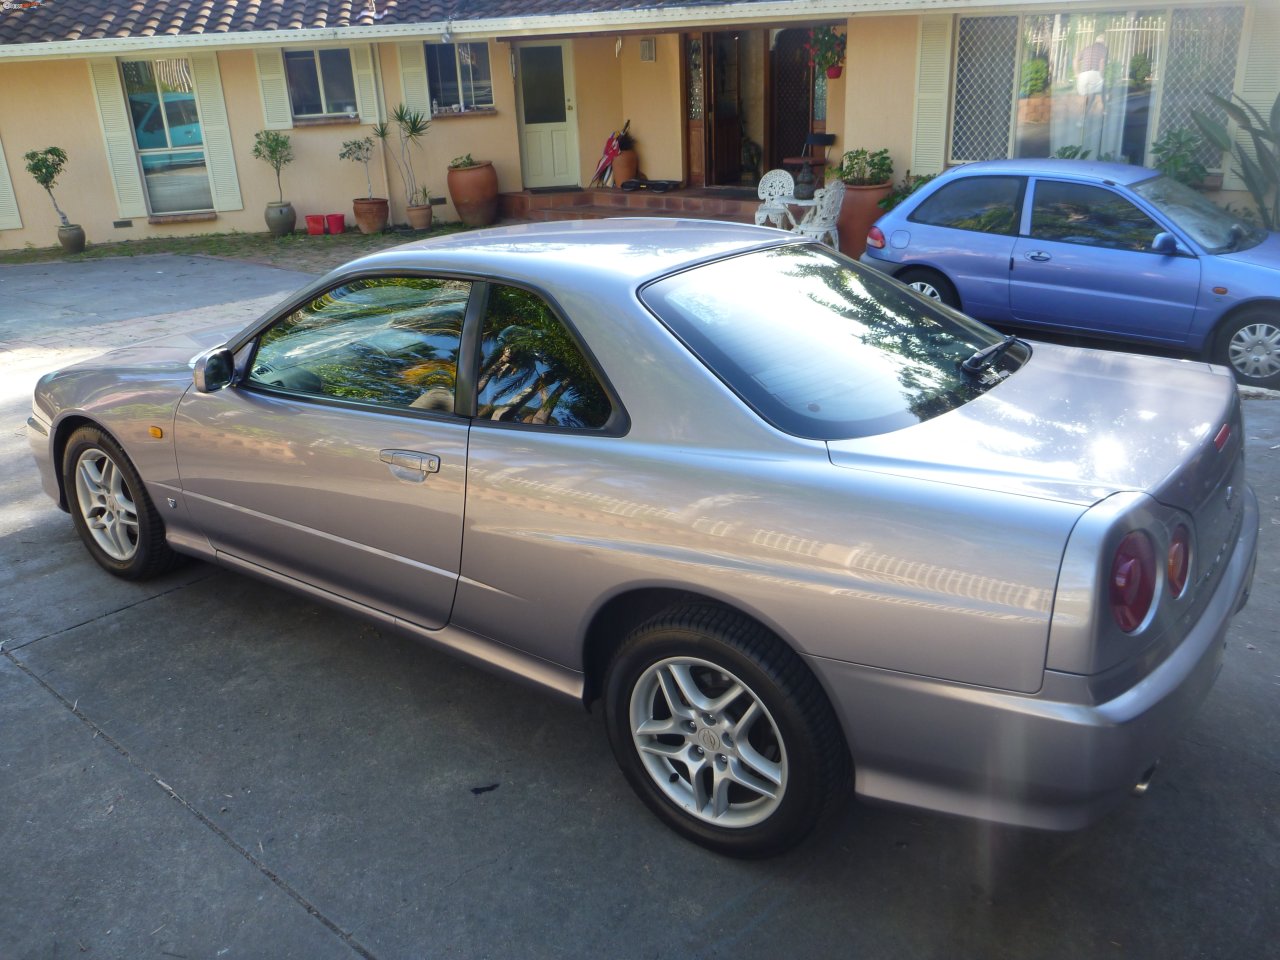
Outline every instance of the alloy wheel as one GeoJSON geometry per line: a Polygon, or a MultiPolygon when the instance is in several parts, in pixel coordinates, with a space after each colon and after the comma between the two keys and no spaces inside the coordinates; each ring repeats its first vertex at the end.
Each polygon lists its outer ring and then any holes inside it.
{"type": "Polygon", "coordinates": [[[133,495],[118,464],[105,451],[91,446],[80,453],[75,466],[75,480],[77,503],[88,531],[98,546],[112,559],[123,562],[131,560],[138,549],[138,514],[133,495]]]}

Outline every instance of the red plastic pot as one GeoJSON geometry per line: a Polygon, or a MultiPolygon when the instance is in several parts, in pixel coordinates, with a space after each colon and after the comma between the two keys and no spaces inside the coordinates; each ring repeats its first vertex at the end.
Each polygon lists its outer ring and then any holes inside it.
{"type": "Polygon", "coordinates": [[[345,214],[339,213],[331,213],[326,216],[327,229],[329,234],[341,234],[345,233],[345,214]]]}
{"type": "Polygon", "coordinates": [[[325,232],[325,219],[323,215],[306,215],[305,218],[308,235],[323,235],[325,232]]]}

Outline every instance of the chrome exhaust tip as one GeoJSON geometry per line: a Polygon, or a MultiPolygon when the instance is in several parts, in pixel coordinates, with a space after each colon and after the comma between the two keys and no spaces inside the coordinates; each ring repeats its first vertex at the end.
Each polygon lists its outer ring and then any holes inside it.
{"type": "Polygon", "coordinates": [[[1131,795],[1137,797],[1145,796],[1156,770],[1157,764],[1153,764],[1139,779],[1135,785],[1131,788],[1131,795]]]}

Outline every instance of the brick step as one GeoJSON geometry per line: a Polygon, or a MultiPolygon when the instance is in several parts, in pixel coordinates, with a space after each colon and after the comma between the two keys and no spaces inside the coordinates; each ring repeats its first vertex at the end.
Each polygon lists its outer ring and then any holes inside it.
{"type": "Polygon", "coordinates": [[[537,222],[615,218],[620,217],[648,217],[717,220],[745,223],[754,223],[754,213],[710,213],[660,208],[646,208],[615,206],[574,205],[565,207],[528,211],[522,216],[515,219],[537,222]]]}
{"type": "Polygon", "coordinates": [[[503,218],[532,220],[597,218],[607,216],[683,216],[695,219],[719,219],[752,223],[759,200],[719,196],[704,190],[674,190],[662,193],[646,190],[626,191],[606,188],[559,193],[511,193],[500,195],[503,218]]]}

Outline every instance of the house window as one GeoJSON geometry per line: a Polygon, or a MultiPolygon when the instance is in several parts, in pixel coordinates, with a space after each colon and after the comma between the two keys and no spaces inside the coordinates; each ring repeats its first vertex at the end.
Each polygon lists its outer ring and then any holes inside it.
{"type": "Polygon", "coordinates": [[[351,116],[358,112],[353,72],[350,53],[347,49],[285,50],[284,58],[292,111],[294,117],[331,116],[351,116]]]}
{"type": "Polygon", "coordinates": [[[151,212],[156,215],[209,211],[214,209],[205,156],[202,128],[189,61],[184,58],[124,61],[121,66],[134,136],[151,212]]]}
{"type": "MultiPolygon", "coordinates": [[[[1169,129],[1196,129],[1191,114],[1197,110],[1225,121],[1225,114],[1207,96],[1211,91],[1227,96],[1233,89],[1244,15],[1242,5],[1206,8],[1039,13],[1014,16],[960,17],[956,34],[955,77],[950,150],[952,163],[1007,157],[1072,156],[1150,164],[1152,144],[1169,129]]],[[[1204,159],[1210,168],[1220,166],[1220,157],[1208,146],[1204,159]]]]}
{"type": "Polygon", "coordinates": [[[461,43],[457,44],[435,44],[425,45],[427,76],[433,114],[460,112],[479,109],[492,109],[494,105],[492,77],[487,43],[461,43]]]}

